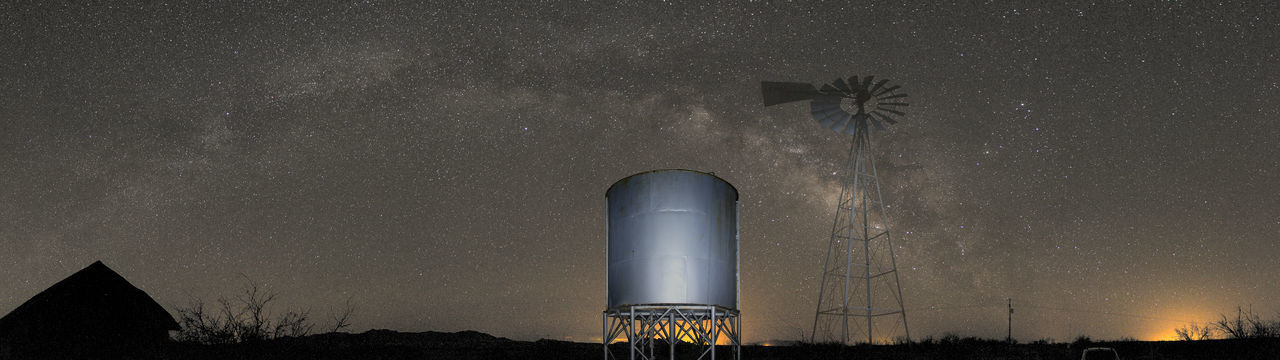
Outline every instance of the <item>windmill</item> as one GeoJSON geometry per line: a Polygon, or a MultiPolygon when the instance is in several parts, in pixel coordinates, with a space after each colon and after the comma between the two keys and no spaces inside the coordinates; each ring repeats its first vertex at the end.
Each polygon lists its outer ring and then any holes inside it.
{"type": "MultiPolygon", "coordinates": [[[[873,325],[890,321],[897,325],[899,317],[903,334],[910,339],[895,256],[869,139],[870,129],[884,130],[884,124],[896,124],[895,116],[903,116],[907,94],[897,92],[900,87],[884,79],[876,81],[872,75],[862,78],[852,76],[847,79],[839,78],[818,88],[808,83],[782,82],[761,82],[764,106],[809,100],[812,117],[822,126],[838,133],[852,135],[852,139],[821,277],[822,281],[810,341],[816,341],[820,329],[828,339],[833,339],[838,328],[841,343],[849,343],[851,327],[860,328],[864,320],[867,343],[874,343],[873,325]]],[[[896,328],[887,332],[896,334],[896,328]]]]}

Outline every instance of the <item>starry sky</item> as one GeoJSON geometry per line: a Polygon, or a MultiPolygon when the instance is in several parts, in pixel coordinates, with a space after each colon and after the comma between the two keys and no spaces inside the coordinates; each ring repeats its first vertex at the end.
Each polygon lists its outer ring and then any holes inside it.
{"type": "Polygon", "coordinates": [[[811,327],[823,257],[849,138],[820,128],[803,102],[762,107],[760,80],[823,83],[853,75],[876,75],[902,85],[911,105],[898,124],[872,135],[913,336],[1005,336],[1007,297],[1015,302],[1014,337],[1020,340],[1092,338],[1164,339],[1186,321],[1209,321],[1241,304],[1267,316],[1280,314],[1280,97],[1280,12],[1275,4],[1184,2],[1058,5],[1042,8],[1004,2],[944,4],[745,3],[459,2],[408,5],[377,2],[103,6],[0,4],[0,155],[0,313],[6,313],[60,279],[100,258],[167,308],[233,294],[247,276],[281,293],[279,305],[328,315],[350,297],[357,307],[351,330],[449,331],[476,330],[516,339],[598,341],[605,300],[604,192],[617,179],[650,169],[681,168],[713,172],[738,187],[741,197],[741,300],[746,342],[798,338],[811,327]]]}

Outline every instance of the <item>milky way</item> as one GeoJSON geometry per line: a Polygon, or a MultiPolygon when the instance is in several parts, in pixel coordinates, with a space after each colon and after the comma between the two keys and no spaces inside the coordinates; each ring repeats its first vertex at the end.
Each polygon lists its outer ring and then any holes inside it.
{"type": "Polygon", "coordinates": [[[1279,312],[1280,241],[1280,10],[1274,5],[1203,5],[1199,2],[1036,8],[960,5],[646,4],[548,3],[393,6],[375,2],[313,8],[307,5],[99,7],[0,4],[0,29],[7,40],[0,57],[0,296],[2,314],[60,279],[100,258],[169,309],[233,293],[247,276],[280,292],[280,306],[330,313],[350,297],[357,307],[352,330],[454,331],[471,329],[519,339],[598,340],[605,302],[604,191],[617,179],[654,168],[685,168],[716,173],[741,190],[741,285],[745,340],[795,339],[811,325],[823,255],[849,139],[818,127],[802,103],[763,107],[758,88],[762,79],[819,83],[853,75],[876,75],[902,85],[912,104],[899,124],[873,136],[913,337],[961,335],[1003,338],[1007,297],[1015,303],[1014,336],[1019,339],[1163,338],[1184,321],[1208,321],[1243,304],[1264,315],[1279,312]]]}

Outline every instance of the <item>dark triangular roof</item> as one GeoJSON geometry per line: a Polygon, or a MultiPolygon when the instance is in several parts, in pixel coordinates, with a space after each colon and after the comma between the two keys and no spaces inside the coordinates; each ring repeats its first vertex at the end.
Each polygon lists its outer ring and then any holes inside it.
{"type": "Polygon", "coordinates": [[[108,331],[113,328],[128,327],[140,327],[153,329],[178,330],[178,325],[172,316],[146,293],[132,285],[124,278],[101,262],[97,261],[36,295],[0,319],[0,334],[19,332],[33,335],[47,331],[108,331]]]}

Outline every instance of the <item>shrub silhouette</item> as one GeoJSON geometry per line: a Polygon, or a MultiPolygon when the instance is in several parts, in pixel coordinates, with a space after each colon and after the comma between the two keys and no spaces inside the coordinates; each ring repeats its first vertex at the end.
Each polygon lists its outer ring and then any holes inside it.
{"type": "Polygon", "coordinates": [[[1212,325],[1213,327],[1227,338],[1232,339],[1271,338],[1280,338],[1280,320],[1272,321],[1264,320],[1250,309],[1246,310],[1238,306],[1235,318],[1229,318],[1224,314],[1220,314],[1220,319],[1212,325]]]}
{"type": "Polygon", "coordinates": [[[1214,326],[1207,324],[1202,326],[1196,323],[1191,323],[1178,328],[1174,330],[1179,339],[1183,341],[1195,341],[1212,339],[1214,334],[1214,326]]]}
{"type": "MultiPolygon", "coordinates": [[[[244,276],[245,281],[239,293],[229,298],[225,297],[219,298],[213,308],[207,307],[203,300],[195,299],[190,305],[176,309],[178,316],[177,322],[181,328],[176,337],[177,341],[207,344],[228,344],[260,341],[286,337],[301,337],[311,334],[315,325],[310,316],[310,310],[288,310],[273,318],[270,311],[272,303],[276,300],[278,293],[265,288],[258,283],[244,276]]],[[[339,315],[334,317],[334,323],[329,332],[336,332],[349,326],[350,315],[355,310],[349,298],[344,311],[339,315]]]]}

